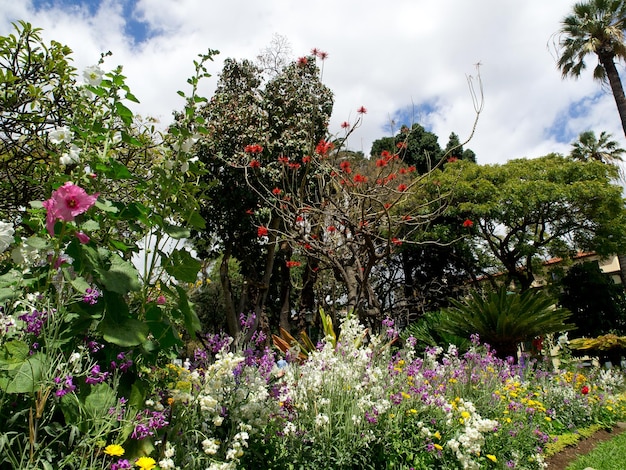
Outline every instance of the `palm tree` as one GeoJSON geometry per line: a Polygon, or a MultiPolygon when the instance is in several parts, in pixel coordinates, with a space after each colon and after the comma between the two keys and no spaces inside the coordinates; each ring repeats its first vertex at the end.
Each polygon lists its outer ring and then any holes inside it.
{"type": "Polygon", "coordinates": [[[572,145],[572,149],[570,155],[574,160],[583,161],[595,160],[610,165],[618,167],[623,160],[622,156],[626,153],[626,149],[620,148],[618,142],[611,139],[612,135],[604,131],[601,132],[599,137],[596,136],[594,131],[590,130],[581,133],[576,141],[572,145]]]}
{"type": "Polygon", "coordinates": [[[518,345],[533,338],[574,329],[576,325],[566,322],[572,314],[568,309],[555,307],[555,301],[541,291],[529,290],[523,293],[509,293],[504,285],[497,291],[484,295],[475,290],[465,301],[451,300],[452,307],[440,311],[440,331],[457,336],[467,338],[474,334],[478,334],[481,340],[494,347],[497,356],[503,359],[509,357],[517,358],[518,345]]]}
{"type": "Polygon", "coordinates": [[[626,2],[622,0],[591,0],[573,5],[573,14],[564,18],[559,34],[560,55],[558,59],[558,67],[561,71],[564,78],[570,76],[578,78],[586,67],[584,60],[590,54],[595,54],[598,59],[598,63],[593,72],[594,78],[603,82],[608,80],[616,103],[624,131],[626,136],[626,98],[616,66],[615,61],[626,59],[626,46],[624,42],[624,29],[626,22],[626,2]]]}

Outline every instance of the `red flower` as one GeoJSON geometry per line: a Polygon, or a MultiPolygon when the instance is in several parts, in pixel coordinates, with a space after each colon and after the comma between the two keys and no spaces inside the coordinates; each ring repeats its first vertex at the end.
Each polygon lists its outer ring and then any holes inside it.
{"type": "Polygon", "coordinates": [[[448,164],[449,163],[452,163],[458,161],[458,158],[454,156],[452,156],[447,159],[448,164]]]}
{"type": "Polygon", "coordinates": [[[320,50],[318,48],[314,48],[312,49],[311,50],[311,55],[316,56],[320,53],[320,50]]]}
{"type": "Polygon", "coordinates": [[[252,209],[248,209],[244,212],[248,215],[254,215],[254,211],[252,209]]]}
{"type": "Polygon", "coordinates": [[[406,174],[407,170],[404,168],[400,168],[399,171],[400,174],[402,175],[406,174]]]}
{"type": "Polygon", "coordinates": [[[318,54],[317,52],[316,56],[323,61],[327,58],[329,54],[327,52],[323,51],[318,51],[318,54]]]}
{"type": "Polygon", "coordinates": [[[257,230],[257,236],[259,237],[263,237],[268,235],[268,229],[264,226],[259,226],[257,230]]]}
{"type": "Polygon", "coordinates": [[[297,64],[300,66],[305,66],[308,64],[308,60],[307,57],[300,57],[299,59],[298,57],[297,64]]]}
{"type": "Polygon", "coordinates": [[[301,266],[301,263],[297,261],[288,260],[287,262],[286,260],[286,267],[289,268],[297,267],[301,266]]]}
{"type": "Polygon", "coordinates": [[[263,147],[255,144],[256,145],[246,145],[244,149],[244,152],[253,154],[260,153],[263,151],[263,147]]]}
{"type": "Polygon", "coordinates": [[[288,164],[290,169],[295,170],[299,169],[301,165],[298,163],[293,162],[288,164]]]}
{"type": "Polygon", "coordinates": [[[383,167],[387,165],[387,161],[381,158],[376,161],[376,166],[379,167],[383,167]]]}
{"type": "Polygon", "coordinates": [[[350,162],[346,160],[345,160],[341,162],[339,166],[342,171],[349,174],[352,171],[350,167],[350,162]]]}
{"type": "Polygon", "coordinates": [[[328,142],[322,139],[323,140],[320,140],[315,149],[315,152],[321,155],[325,155],[329,153],[328,152],[334,148],[334,144],[332,142],[328,142]]]}
{"type": "Polygon", "coordinates": [[[311,157],[309,156],[303,156],[302,161],[303,164],[307,164],[311,161],[311,157]]]}
{"type": "Polygon", "coordinates": [[[363,106],[362,105],[359,109],[358,107],[357,113],[361,114],[365,114],[367,113],[367,109],[363,106]]]}
{"type": "Polygon", "coordinates": [[[394,245],[398,246],[402,245],[402,240],[399,239],[395,237],[394,236],[391,240],[391,241],[394,245]]]}
{"type": "Polygon", "coordinates": [[[406,184],[401,184],[399,185],[398,185],[397,189],[399,192],[403,192],[407,190],[407,188],[408,188],[406,184]]]}
{"type": "Polygon", "coordinates": [[[463,223],[463,227],[469,228],[473,226],[474,224],[472,220],[468,219],[466,219],[463,223]]]}
{"type": "Polygon", "coordinates": [[[407,143],[405,142],[400,142],[396,144],[396,147],[399,149],[406,149],[407,147],[407,143]]]}
{"type": "Polygon", "coordinates": [[[350,127],[350,123],[347,121],[345,121],[341,123],[341,128],[345,129],[350,127]]]}
{"type": "Polygon", "coordinates": [[[581,394],[585,395],[589,393],[590,390],[588,386],[587,387],[586,385],[581,388],[581,394]]]}
{"type": "Polygon", "coordinates": [[[282,190],[280,188],[276,187],[272,190],[272,193],[277,196],[281,194],[282,190]]]}
{"type": "Polygon", "coordinates": [[[332,225],[327,228],[328,233],[329,232],[331,232],[331,233],[336,231],[336,227],[332,225]]]}
{"type": "Polygon", "coordinates": [[[354,177],[354,182],[357,183],[363,183],[367,182],[367,177],[360,174],[356,174],[354,177]]]}
{"type": "Polygon", "coordinates": [[[260,168],[261,165],[259,161],[257,160],[251,160],[249,166],[252,168],[257,169],[255,168],[260,168]]]}
{"type": "Polygon", "coordinates": [[[279,156],[278,158],[278,162],[285,164],[288,164],[289,162],[289,158],[285,156],[279,156]]]}

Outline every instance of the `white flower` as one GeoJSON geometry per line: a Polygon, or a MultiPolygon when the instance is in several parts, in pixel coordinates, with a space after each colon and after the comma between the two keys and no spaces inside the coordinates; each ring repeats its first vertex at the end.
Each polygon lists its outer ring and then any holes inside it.
{"type": "Polygon", "coordinates": [[[158,464],[160,468],[160,469],[164,470],[175,469],[175,465],[172,459],[170,458],[166,458],[159,461],[158,464]]]}
{"type": "Polygon", "coordinates": [[[75,164],[80,162],[80,148],[73,144],[70,147],[69,152],[63,153],[59,160],[61,165],[66,165],[75,164]]]}
{"type": "Polygon", "coordinates": [[[15,232],[13,227],[11,223],[0,221],[0,253],[4,252],[11,244],[14,240],[13,236],[15,232]]]}
{"type": "Polygon", "coordinates": [[[86,67],[83,73],[83,77],[88,85],[97,86],[101,83],[103,76],[104,72],[97,66],[90,66],[86,67]]]}
{"type": "Polygon", "coordinates": [[[213,418],[213,422],[214,426],[219,427],[223,423],[223,419],[225,419],[221,416],[217,415],[213,418]]]}
{"type": "Polygon", "coordinates": [[[53,144],[70,143],[73,137],[73,132],[69,130],[68,126],[60,126],[62,127],[57,127],[52,131],[48,135],[49,139],[53,144]]]}
{"type": "Polygon", "coordinates": [[[208,455],[213,455],[217,453],[219,449],[219,446],[220,442],[216,439],[205,439],[201,444],[203,448],[204,453],[208,455]]]}

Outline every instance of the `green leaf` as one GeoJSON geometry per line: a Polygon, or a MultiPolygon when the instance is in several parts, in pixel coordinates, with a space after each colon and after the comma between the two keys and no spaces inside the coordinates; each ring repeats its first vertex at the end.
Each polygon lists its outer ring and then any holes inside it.
{"type": "Polygon", "coordinates": [[[28,344],[22,341],[12,340],[4,344],[0,349],[0,370],[11,370],[18,367],[28,358],[30,349],[28,344]]]}
{"type": "Polygon", "coordinates": [[[116,110],[118,114],[118,115],[127,126],[131,126],[133,118],[133,114],[132,111],[123,104],[120,102],[116,102],[115,105],[116,110]]]}
{"type": "Polygon", "coordinates": [[[120,321],[116,321],[107,316],[99,326],[99,330],[103,335],[104,340],[110,343],[118,345],[122,347],[130,347],[139,345],[146,341],[149,331],[148,325],[136,319],[127,318],[120,321]]]}
{"type": "Polygon", "coordinates": [[[114,213],[116,213],[120,210],[115,206],[114,206],[112,202],[108,200],[107,200],[102,201],[98,200],[95,202],[95,206],[99,209],[105,212],[114,213]]]}
{"type": "Polygon", "coordinates": [[[135,267],[128,261],[122,259],[119,255],[112,253],[109,260],[111,265],[107,268],[101,267],[96,268],[96,272],[99,274],[102,284],[110,291],[121,294],[125,294],[131,291],[136,291],[140,289],[139,274],[135,267]]]}
{"type": "Polygon", "coordinates": [[[189,238],[190,234],[189,229],[183,227],[166,224],[163,229],[171,238],[178,239],[189,238]]]}
{"type": "Polygon", "coordinates": [[[199,319],[196,313],[188,299],[187,295],[184,289],[179,286],[175,286],[178,293],[179,299],[178,305],[183,315],[186,329],[191,337],[195,337],[196,333],[201,330],[201,324],[199,319]]]}
{"type": "Polygon", "coordinates": [[[33,236],[28,238],[25,242],[28,246],[35,249],[42,250],[49,248],[49,244],[48,240],[45,239],[40,237],[33,236]]]}
{"type": "Polygon", "coordinates": [[[96,221],[92,219],[90,219],[81,224],[80,227],[82,230],[90,232],[92,231],[96,231],[100,229],[100,224],[96,221]]]}
{"type": "Polygon", "coordinates": [[[188,222],[191,227],[198,229],[204,229],[206,225],[206,223],[204,219],[200,214],[199,212],[195,211],[194,210],[189,218],[188,222]]]}
{"type": "Polygon", "coordinates": [[[176,279],[183,282],[195,282],[197,279],[197,275],[201,268],[201,263],[190,255],[190,253],[183,249],[173,251],[169,257],[162,260],[162,264],[167,272],[176,279]]]}
{"type": "Polygon", "coordinates": [[[41,380],[43,367],[41,359],[42,354],[35,354],[22,363],[8,383],[6,387],[6,393],[33,393],[37,388],[38,384],[41,380]]]}
{"type": "Polygon", "coordinates": [[[131,172],[128,170],[126,166],[120,163],[114,159],[110,159],[109,162],[110,168],[112,172],[112,178],[118,180],[131,178],[132,176],[131,172]]]}

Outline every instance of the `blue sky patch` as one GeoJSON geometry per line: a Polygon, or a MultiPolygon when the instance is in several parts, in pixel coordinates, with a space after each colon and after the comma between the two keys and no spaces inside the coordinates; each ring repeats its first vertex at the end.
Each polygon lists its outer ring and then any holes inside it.
{"type": "MultiPolygon", "coordinates": [[[[133,39],[134,44],[138,44],[146,40],[156,34],[151,30],[149,24],[140,20],[134,12],[136,6],[137,0],[117,0],[122,7],[125,20],[125,34],[133,39]]],[[[39,11],[57,7],[62,9],[75,10],[81,9],[86,11],[90,16],[94,16],[100,7],[102,0],[33,0],[33,5],[36,10],[39,11]]]]}
{"type": "Polygon", "coordinates": [[[420,124],[428,131],[432,131],[429,117],[433,114],[437,113],[439,109],[436,99],[431,99],[418,104],[411,104],[397,110],[391,115],[390,120],[382,127],[386,134],[395,135],[403,125],[410,127],[416,123],[420,124]]]}
{"type": "Polygon", "coordinates": [[[572,143],[580,134],[569,126],[570,121],[574,119],[579,119],[589,115],[592,109],[599,99],[604,95],[603,91],[598,93],[584,97],[577,101],[570,103],[568,107],[558,113],[551,126],[544,131],[544,137],[553,138],[560,143],[572,143]]]}

